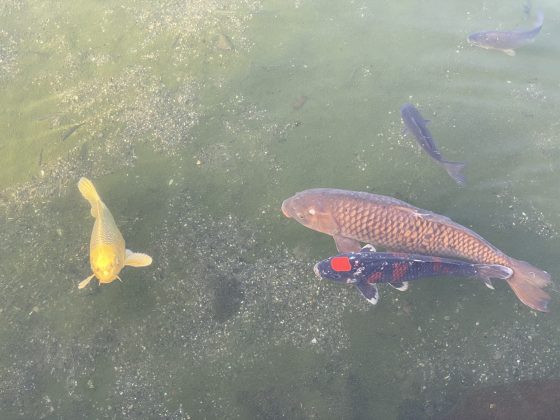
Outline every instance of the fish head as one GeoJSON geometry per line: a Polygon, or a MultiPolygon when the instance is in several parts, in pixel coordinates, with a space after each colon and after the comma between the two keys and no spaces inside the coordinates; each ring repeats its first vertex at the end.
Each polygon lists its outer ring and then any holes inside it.
{"type": "Polygon", "coordinates": [[[354,284],[358,282],[358,278],[354,277],[355,271],[351,258],[346,255],[338,255],[321,261],[314,266],[314,273],[320,278],[346,284],[354,284]]]}
{"type": "Polygon", "coordinates": [[[472,45],[486,49],[491,48],[500,41],[500,33],[491,31],[485,31],[481,32],[477,32],[469,34],[466,40],[472,45]]]}
{"type": "Polygon", "coordinates": [[[477,33],[472,33],[467,36],[467,42],[472,45],[476,46],[480,46],[483,45],[486,38],[486,34],[483,32],[475,32],[477,33]]]}
{"type": "Polygon", "coordinates": [[[90,259],[91,267],[95,276],[99,279],[100,283],[109,283],[118,278],[118,275],[123,266],[123,260],[115,248],[117,247],[106,245],[101,245],[92,250],[90,254],[90,259]]]}
{"type": "Polygon", "coordinates": [[[324,233],[332,235],[338,233],[339,228],[334,217],[334,213],[331,209],[331,203],[327,196],[321,193],[320,189],[315,190],[307,190],[299,193],[285,200],[282,204],[282,212],[287,218],[292,218],[308,228],[324,233]]]}

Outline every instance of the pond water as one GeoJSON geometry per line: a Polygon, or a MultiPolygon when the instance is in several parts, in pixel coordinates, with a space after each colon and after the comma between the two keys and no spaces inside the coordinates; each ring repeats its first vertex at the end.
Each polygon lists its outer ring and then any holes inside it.
{"type": "Polygon", "coordinates": [[[516,387],[512,400],[487,401],[489,416],[521,399],[528,412],[543,402],[521,396],[525,383],[557,396],[549,381],[560,378],[560,309],[557,283],[560,276],[560,205],[557,180],[560,173],[559,73],[560,4],[547,0],[534,5],[527,16],[521,2],[452,1],[172,0],[75,1],[4,0],[0,5],[0,233],[0,410],[2,418],[339,419],[402,419],[457,418],[469,408],[464,399],[498,387],[516,387]],[[474,230],[509,255],[548,271],[552,277],[550,314],[537,313],[520,303],[507,285],[499,282],[493,292],[476,280],[452,278],[427,279],[414,283],[406,293],[382,287],[380,303],[372,307],[355,290],[315,278],[313,264],[337,252],[333,240],[282,216],[281,201],[299,191],[317,186],[386,194],[446,216],[474,230]],[[76,185],[82,175],[93,181],[131,249],[153,256],[151,267],[123,269],[121,280],[100,287],[96,279],[80,291],[77,284],[91,273],[88,254],[93,218],[76,185]],[[399,108],[408,101],[419,108],[446,159],[466,162],[467,185],[461,188],[403,132],[399,108]],[[473,30],[531,28],[536,8],[544,11],[544,27],[533,44],[520,48],[514,56],[470,46],[465,39],[473,30]]]}

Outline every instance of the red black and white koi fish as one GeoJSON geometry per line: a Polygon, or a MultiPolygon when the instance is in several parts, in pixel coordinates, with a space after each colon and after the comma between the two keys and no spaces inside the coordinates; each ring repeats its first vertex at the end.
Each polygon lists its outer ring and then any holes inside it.
{"type": "Polygon", "coordinates": [[[371,245],[367,245],[358,252],[343,253],[324,260],[315,265],[314,270],[318,277],[341,283],[355,285],[366,299],[372,304],[376,304],[379,298],[378,283],[386,283],[402,291],[406,290],[408,286],[408,281],[429,277],[445,276],[456,277],[474,277],[482,279],[488,287],[493,289],[490,278],[505,279],[512,277],[513,270],[506,266],[495,264],[474,264],[460,260],[415,254],[378,252],[371,245]]]}

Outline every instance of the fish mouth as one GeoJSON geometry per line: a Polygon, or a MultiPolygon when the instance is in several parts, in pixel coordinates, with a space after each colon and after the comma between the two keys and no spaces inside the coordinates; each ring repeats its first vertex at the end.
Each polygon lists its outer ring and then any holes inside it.
{"type": "Polygon", "coordinates": [[[476,44],[477,41],[475,37],[476,34],[472,33],[466,37],[466,41],[471,45],[476,44]]]}
{"type": "Polygon", "coordinates": [[[281,208],[282,213],[288,218],[291,218],[290,210],[288,202],[291,199],[287,199],[283,201],[281,208]]]}

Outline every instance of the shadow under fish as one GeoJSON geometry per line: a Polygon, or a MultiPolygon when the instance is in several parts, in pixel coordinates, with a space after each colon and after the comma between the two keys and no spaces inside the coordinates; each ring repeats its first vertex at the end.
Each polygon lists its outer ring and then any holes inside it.
{"type": "Polygon", "coordinates": [[[547,420],[559,418],[560,408],[560,400],[558,396],[560,392],[560,379],[539,379],[537,380],[527,380],[510,384],[503,384],[486,387],[480,387],[461,393],[458,401],[451,412],[442,417],[442,420],[477,420],[482,419],[503,420],[520,419],[547,420]]]}
{"type": "Polygon", "coordinates": [[[453,162],[445,160],[438,149],[432,136],[427,127],[428,120],[424,119],[416,107],[409,103],[405,103],[400,110],[405,127],[404,134],[411,133],[423,149],[430,157],[440,164],[455,181],[460,185],[466,185],[466,178],[462,172],[465,166],[464,162],[453,162]]]}
{"type": "Polygon", "coordinates": [[[385,283],[401,291],[408,290],[408,281],[429,277],[447,276],[454,277],[471,277],[481,279],[489,288],[494,289],[490,279],[509,279],[514,272],[511,268],[496,264],[475,264],[460,260],[415,254],[401,253],[375,252],[375,248],[371,245],[367,245],[358,252],[343,253],[321,261],[315,265],[314,270],[318,277],[345,284],[351,284],[357,287],[361,294],[372,304],[376,304],[379,298],[378,284],[385,283]]]}
{"type": "Polygon", "coordinates": [[[468,34],[467,41],[472,45],[486,49],[499,50],[511,56],[515,56],[515,49],[531,43],[540,32],[543,25],[544,15],[542,11],[538,11],[536,15],[536,21],[533,27],[527,30],[516,29],[509,31],[484,31],[468,34]]]}

